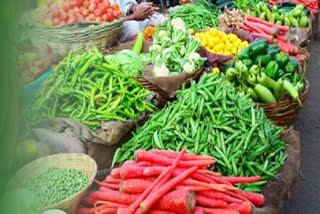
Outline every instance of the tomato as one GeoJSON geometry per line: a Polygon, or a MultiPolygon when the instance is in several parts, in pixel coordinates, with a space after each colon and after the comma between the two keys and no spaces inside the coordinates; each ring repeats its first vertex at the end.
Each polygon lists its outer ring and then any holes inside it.
{"type": "Polygon", "coordinates": [[[106,4],[107,9],[111,7],[111,5],[110,0],[104,0],[105,6],[106,4]]]}
{"type": "Polygon", "coordinates": [[[77,7],[81,7],[83,5],[84,1],[85,0],[76,0],[76,3],[77,7]]]}
{"type": "Polygon", "coordinates": [[[90,10],[88,11],[92,13],[96,8],[96,5],[93,3],[92,2],[89,6],[88,10],[90,10]]]}
{"type": "Polygon", "coordinates": [[[55,26],[60,24],[60,19],[58,18],[53,18],[52,23],[54,24],[52,25],[56,25],[55,26]]]}
{"type": "Polygon", "coordinates": [[[92,14],[88,14],[90,15],[88,16],[90,20],[91,21],[95,21],[96,19],[95,15],[91,13],[92,14]]]}
{"type": "Polygon", "coordinates": [[[97,4],[101,3],[103,1],[99,0],[94,0],[94,3],[97,4]]]}
{"type": "Polygon", "coordinates": [[[69,3],[71,8],[77,7],[76,6],[76,2],[72,1],[69,3]]]}
{"type": "Polygon", "coordinates": [[[47,26],[52,26],[52,22],[51,19],[47,18],[48,19],[43,20],[43,24],[47,26]]]}
{"type": "Polygon", "coordinates": [[[77,16],[77,20],[84,20],[86,18],[80,13],[79,13],[75,16],[77,16]]]}
{"type": "Polygon", "coordinates": [[[87,8],[88,8],[90,4],[88,0],[85,0],[83,4],[84,7],[87,8]]]}
{"type": "Polygon", "coordinates": [[[102,22],[104,20],[100,17],[96,17],[96,22],[102,22]]]}
{"type": "Polygon", "coordinates": [[[67,13],[65,11],[61,11],[60,18],[61,20],[66,21],[67,21],[69,17],[67,13]]]}
{"type": "Polygon", "coordinates": [[[66,25],[67,24],[66,21],[60,21],[60,25],[66,25]]]}
{"type": "Polygon", "coordinates": [[[63,5],[63,10],[66,12],[68,12],[71,8],[69,3],[67,2],[66,1],[63,5]]]}
{"type": "Polygon", "coordinates": [[[110,22],[114,20],[113,11],[112,9],[108,9],[107,13],[108,15],[108,19],[110,22]]]}
{"type": "Polygon", "coordinates": [[[52,18],[60,18],[61,12],[60,10],[55,10],[57,11],[53,11],[52,16],[52,18]]]}
{"type": "Polygon", "coordinates": [[[74,12],[76,13],[80,13],[80,9],[78,7],[74,7],[76,8],[73,8],[74,12]]]}
{"type": "Polygon", "coordinates": [[[101,17],[102,15],[103,14],[101,9],[98,9],[94,10],[94,15],[97,17],[101,17]]]}
{"type": "Polygon", "coordinates": [[[103,21],[108,21],[108,15],[107,14],[103,14],[102,17],[103,21]]]}
{"type": "Polygon", "coordinates": [[[122,12],[120,11],[114,11],[114,14],[116,18],[120,18],[118,17],[122,16],[122,12]]]}
{"type": "Polygon", "coordinates": [[[84,17],[86,17],[90,14],[89,13],[88,9],[84,8],[83,9],[82,7],[81,12],[84,17]]]}
{"type": "Polygon", "coordinates": [[[120,11],[120,9],[119,4],[115,3],[112,5],[112,8],[116,11],[120,11]]]}

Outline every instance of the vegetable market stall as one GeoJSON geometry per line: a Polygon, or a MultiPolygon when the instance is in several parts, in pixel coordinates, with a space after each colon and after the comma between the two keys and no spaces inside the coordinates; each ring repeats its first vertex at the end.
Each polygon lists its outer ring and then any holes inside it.
{"type": "MultiPolygon", "coordinates": [[[[218,1],[217,6],[206,1],[198,1],[169,12],[167,22],[156,28],[156,32],[152,34],[152,43],[143,43],[143,33],[138,34],[135,42],[120,45],[110,50],[103,50],[104,55],[96,48],[85,52],[70,51],[43,85],[29,112],[32,121],[37,121],[33,131],[44,129],[73,138],[83,146],[77,148],[82,151],[84,142],[86,152],[94,156],[100,169],[105,169],[113,157],[111,173],[101,181],[97,181],[98,188],[83,199],[78,213],[141,213],[219,213],[242,214],[282,213],[284,201],[292,194],[300,167],[300,135],[290,126],[301,109],[309,88],[305,67],[309,54],[307,49],[310,45],[314,23],[309,11],[298,1],[269,6],[267,1],[251,1],[247,5],[239,1],[218,1]],[[154,108],[159,100],[153,98],[162,96],[164,101],[171,100],[161,109],[154,108]],[[171,201],[172,197],[181,197],[181,205],[171,201]],[[88,142],[94,142],[94,149],[88,147],[88,142]],[[292,35],[300,31],[298,39],[292,35]]],[[[309,9],[314,10],[313,6],[306,4],[309,9]]]]}

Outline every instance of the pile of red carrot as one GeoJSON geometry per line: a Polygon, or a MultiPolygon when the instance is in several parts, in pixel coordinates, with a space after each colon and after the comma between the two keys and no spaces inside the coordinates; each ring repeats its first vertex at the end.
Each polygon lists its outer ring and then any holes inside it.
{"type": "Polygon", "coordinates": [[[78,214],[139,214],[143,213],[152,214],[250,214],[254,206],[261,207],[264,203],[264,198],[263,194],[245,192],[235,187],[234,184],[243,183],[251,183],[261,180],[260,176],[254,177],[224,177],[219,173],[214,172],[206,169],[216,161],[211,157],[188,154],[183,150],[179,152],[160,150],[153,150],[147,151],[139,150],[136,154],[136,161],[126,161],[121,167],[113,169],[110,175],[100,182],[95,181],[100,187],[98,191],[91,192],[82,202],[82,206],[78,210],[78,214]]]}
{"type": "MultiPolygon", "coordinates": [[[[313,12],[317,12],[319,10],[318,1],[316,0],[293,0],[291,1],[297,4],[301,4],[306,6],[309,10],[313,12]]],[[[282,0],[270,0],[269,2],[271,6],[273,6],[277,4],[278,3],[283,3],[286,1],[282,0]]]]}
{"type": "Polygon", "coordinates": [[[273,43],[278,45],[281,51],[287,54],[292,56],[296,56],[298,53],[298,48],[294,45],[288,42],[285,34],[289,31],[289,27],[276,25],[270,22],[251,16],[246,16],[246,20],[245,20],[241,23],[239,27],[244,30],[249,31],[254,37],[267,39],[268,43],[273,43]]]}

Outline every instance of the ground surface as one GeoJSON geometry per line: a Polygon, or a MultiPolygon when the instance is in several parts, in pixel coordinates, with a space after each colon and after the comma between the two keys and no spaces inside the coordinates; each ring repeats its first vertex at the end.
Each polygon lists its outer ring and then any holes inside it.
{"type": "Polygon", "coordinates": [[[294,128],[301,132],[301,139],[302,147],[301,156],[302,161],[301,166],[301,174],[297,184],[296,191],[286,205],[285,214],[320,214],[320,33],[318,33],[313,40],[310,60],[307,69],[307,78],[311,85],[309,93],[303,108],[295,122],[294,128]]]}

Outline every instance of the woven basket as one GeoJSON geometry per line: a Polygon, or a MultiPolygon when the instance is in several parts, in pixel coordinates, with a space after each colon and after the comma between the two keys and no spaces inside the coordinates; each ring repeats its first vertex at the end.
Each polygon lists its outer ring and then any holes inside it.
{"type": "MultiPolygon", "coordinates": [[[[300,104],[295,100],[291,98],[287,97],[287,98],[277,103],[273,104],[258,103],[258,106],[263,108],[268,118],[275,124],[279,126],[289,127],[293,123],[299,112],[301,108],[300,104]]],[[[307,80],[306,83],[305,89],[301,95],[300,96],[301,103],[304,103],[304,101],[306,97],[309,90],[309,83],[307,80]]]]}
{"type": "Polygon", "coordinates": [[[62,169],[68,168],[69,169],[77,169],[81,171],[87,175],[89,181],[87,185],[79,192],[71,196],[60,202],[45,208],[46,209],[60,209],[65,211],[69,214],[75,214],[78,206],[80,202],[87,192],[91,186],[96,175],[97,171],[97,166],[95,161],[90,157],[84,154],[76,153],[69,153],[67,154],[58,154],[45,157],[33,161],[18,171],[11,181],[9,185],[12,187],[21,187],[26,180],[45,172],[52,167],[56,167],[62,169]]]}
{"type": "Polygon", "coordinates": [[[195,1],[193,0],[179,0],[179,4],[182,5],[191,4],[195,1]]]}
{"type": "Polygon", "coordinates": [[[89,49],[94,45],[102,52],[114,45],[118,37],[118,35],[123,24],[123,17],[112,22],[96,23],[85,22],[76,24],[62,26],[50,27],[44,26],[34,22],[28,19],[26,23],[28,26],[30,33],[31,40],[36,43],[48,43],[52,48],[54,52],[54,60],[57,61],[61,59],[68,54],[69,50],[76,50],[80,48],[89,49]]]}

